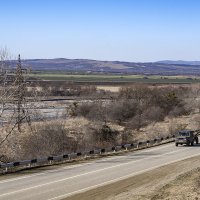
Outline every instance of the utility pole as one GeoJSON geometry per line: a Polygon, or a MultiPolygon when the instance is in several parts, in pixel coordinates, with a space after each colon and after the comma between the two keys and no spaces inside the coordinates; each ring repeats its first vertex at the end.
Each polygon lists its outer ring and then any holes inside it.
{"type": "Polygon", "coordinates": [[[23,75],[23,71],[21,61],[20,54],[18,57],[18,60],[16,72],[16,81],[15,79],[16,87],[16,98],[15,96],[17,103],[17,114],[16,121],[19,133],[20,131],[21,133],[21,126],[23,119],[27,118],[26,117],[26,112],[24,106],[26,102],[25,95],[25,91],[26,85],[25,80],[23,75]]]}

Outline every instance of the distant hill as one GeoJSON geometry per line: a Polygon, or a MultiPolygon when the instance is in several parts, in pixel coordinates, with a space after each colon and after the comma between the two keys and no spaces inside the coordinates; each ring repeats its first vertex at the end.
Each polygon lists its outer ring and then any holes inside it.
{"type": "Polygon", "coordinates": [[[180,60],[176,61],[168,60],[162,60],[164,61],[159,61],[156,63],[170,64],[174,64],[177,65],[175,64],[180,65],[200,65],[200,61],[186,61],[180,60]]]}
{"type": "MultiPolygon", "coordinates": [[[[165,61],[141,63],[130,62],[114,61],[100,61],[96,60],[78,59],[73,59],[58,58],[54,59],[29,59],[22,62],[25,67],[30,67],[34,71],[60,71],[73,72],[96,73],[114,73],[133,74],[156,75],[200,75],[200,61],[189,62],[187,61],[165,61]]],[[[12,66],[16,66],[16,61],[12,61],[12,66]]]]}

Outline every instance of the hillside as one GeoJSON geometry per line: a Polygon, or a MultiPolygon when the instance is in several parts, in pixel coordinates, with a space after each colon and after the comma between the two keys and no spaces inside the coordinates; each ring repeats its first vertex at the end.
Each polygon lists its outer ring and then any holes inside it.
{"type": "MultiPolygon", "coordinates": [[[[200,62],[196,62],[196,64],[188,62],[190,64],[182,64],[171,61],[163,61],[151,63],[138,63],[132,62],[110,61],[102,61],[82,59],[72,59],[59,58],[55,59],[33,59],[23,60],[24,67],[30,67],[34,71],[38,70],[41,71],[57,71],[80,72],[89,72],[96,73],[94,72],[115,73],[134,74],[155,75],[200,75],[200,62]]],[[[13,61],[12,64],[14,67],[17,61],[13,61]]]]}
{"type": "Polygon", "coordinates": [[[169,60],[164,60],[162,61],[158,61],[157,63],[169,64],[180,65],[200,65],[200,61],[187,61],[179,60],[175,61],[169,60]]]}

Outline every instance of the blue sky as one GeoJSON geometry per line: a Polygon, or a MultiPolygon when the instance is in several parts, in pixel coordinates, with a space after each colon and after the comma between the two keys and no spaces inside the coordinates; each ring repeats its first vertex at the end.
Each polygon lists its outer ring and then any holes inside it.
{"type": "Polygon", "coordinates": [[[0,47],[7,47],[13,55],[21,54],[23,58],[56,58],[60,57],[69,58],[84,58],[102,60],[112,60],[135,61],[154,61],[166,59],[181,60],[200,60],[200,0],[0,0],[0,47]]]}

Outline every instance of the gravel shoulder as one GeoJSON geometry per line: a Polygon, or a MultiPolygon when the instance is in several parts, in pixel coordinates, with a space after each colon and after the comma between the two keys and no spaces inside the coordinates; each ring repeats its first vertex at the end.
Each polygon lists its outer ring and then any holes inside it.
{"type": "Polygon", "coordinates": [[[168,200],[196,200],[200,199],[200,156],[198,156],[171,164],[166,166],[155,169],[150,171],[113,184],[108,185],[79,194],[67,198],[64,200],[103,200],[101,199],[108,200],[157,200],[161,199],[168,200]]]}

